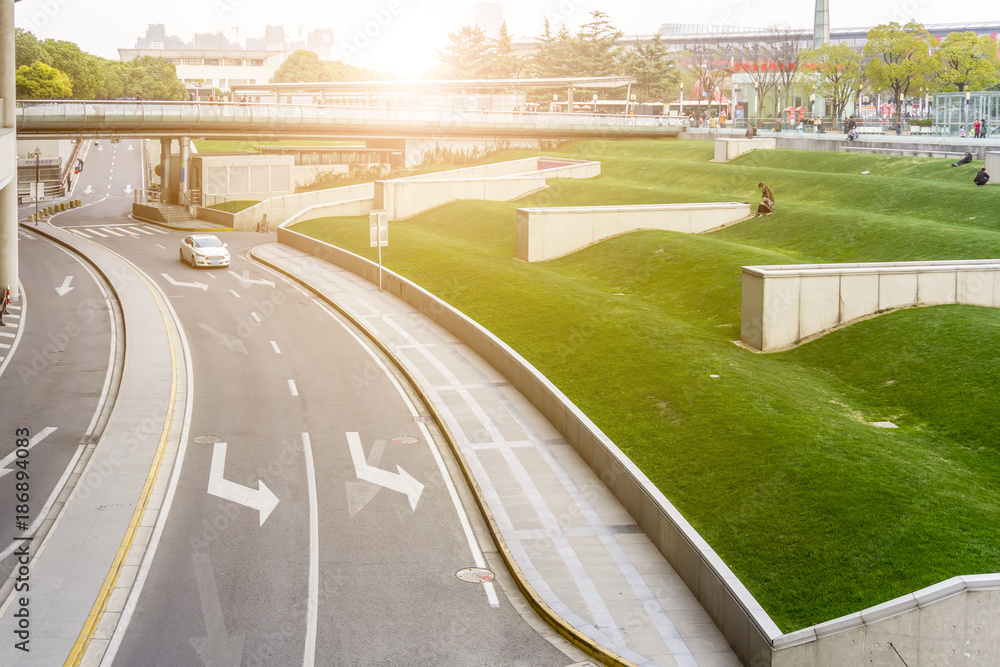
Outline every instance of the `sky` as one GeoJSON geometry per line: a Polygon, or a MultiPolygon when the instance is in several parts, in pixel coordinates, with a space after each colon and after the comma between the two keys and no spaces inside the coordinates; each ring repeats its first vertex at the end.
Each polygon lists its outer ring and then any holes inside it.
{"type": "MultiPolygon", "coordinates": [[[[281,24],[292,39],[318,28],[330,27],[334,32],[336,58],[347,63],[405,76],[416,75],[437,63],[434,53],[446,45],[449,33],[474,22],[474,0],[108,0],[22,0],[15,5],[15,23],[42,39],[51,38],[74,42],[87,52],[108,58],[118,58],[117,48],[132,48],[150,23],[165,23],[166,32],[188,41],[195,32],[223,32],[232,40],[263,36],[264,26],[281,24]]],[[[652,34],[663,23],[719,24],[742,27],[763,27],[776,22],[795,27],[812,27],[815,0],[803,0],[794,6],[787,0],[711,0],[682,2],[659,0],[510,0],[499,3],[513,38],[531,39],[539,34],[546,17],[554,27],[564,23],[572,32],[590,18],[590,11],[604,11],[615,26],[629,34],[652,34]]],[[[944,0],[829,0],[832,27],[868,27],[891,21],[904,23],[911,18],[923,23],[974,23],[1000,20],[993,2],[959,2],[944,0]]]]}

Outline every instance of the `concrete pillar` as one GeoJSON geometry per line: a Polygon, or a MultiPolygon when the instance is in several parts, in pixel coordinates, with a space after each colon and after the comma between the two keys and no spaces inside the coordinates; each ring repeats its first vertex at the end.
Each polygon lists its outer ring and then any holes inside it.
{"type": "Polygon", "coordinates": [[[190,139],[186,137],[179,138],[179,158],[180,162],[179,181],[179,192],[184,193],[188,192],[188,181],[187,170],[189,158],[190,144],[190,139]]]}
{"type": "Polygon", "coordinates": [[[17,206],[17,169],[16,140],[14,134],[16,111],[15,61],[14,0],[0,0],[0,64],[0,98],[4,102],[0,132],[6,136],[0,137],[0,143],[4,154],[0,156],[0,183],[10,175],[10,180],[0,188],[0,290],[11,289],[11,300],[19,300],[18,271],[17,206]]]}
{"type": "Polygon", "coordinates": [[[170,163],[171,139],[160,139],[161,149],[160,166],[161,172],[160,176],[161,182],[160,181],[161,201],[164,203],[170,203],[169,192],[170,194],[170,175],[171,165],[170,163]]]}

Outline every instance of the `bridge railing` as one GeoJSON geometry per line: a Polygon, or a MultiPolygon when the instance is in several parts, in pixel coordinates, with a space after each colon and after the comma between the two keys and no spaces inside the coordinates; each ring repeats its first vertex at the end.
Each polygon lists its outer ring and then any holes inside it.
{"type": "Polygon", "coordinates": [[[164,131],[218,131],[237,128],[270,129],[276,131],[307,131],[323,128],[391,129],[466,130],[581,132],[607,132],[614,134],[655,136],[676,133],[680,127],[679,120],[662,116],[649,116],[515,111],[461,110],[356,106],[225,103],[102,101],[17,101],[17,129],[22,132],[119,132],[134,133],[164,131]]]}

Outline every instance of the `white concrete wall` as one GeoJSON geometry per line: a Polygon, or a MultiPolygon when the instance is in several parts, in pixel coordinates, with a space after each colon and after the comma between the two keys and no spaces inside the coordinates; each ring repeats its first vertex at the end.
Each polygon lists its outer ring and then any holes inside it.
{"type": "Polygon", "coordinates": [[[936,667],[962,665],[1000,665],[1000,574],[988,574],[956,577],[874,607],[775,638],[771,667],[858,667],[874,665],[907,665],[911,667],[936,667]]]}
{"type": "Polygon", "coordinates": [[[786,347],[806,338],[860,318],[882,311],[905,307],[956,303],[1000,307],[1000,260],[960,260],[958,261],[769,266],[743,267],[741,318],[741,341],[753,349],[771,351],[786,347]]]}
{"type": "Polygon", "coordinates": [[[610,237],[638,230],[661,230],[688,233],[701,233],[743,220],[750,216],[751,208],[748,203],[721,203],[662,204],[656,205],[529,208],[518,209],[516,226],[517,258],[529,262],[543,261],[566,255],[610,237]]]}
{"type": "MultiPolygon", "coordinates": [[[[364,183],[355,185],[311,191],[270,198],[235,214],[233,227],[235,231],[256,229],[256,225],[266,213],[269,225],[275,226],[307,208],[323,204],[335,204],[343,202],[361,200],[372,200],[374,193],[374,183],[364,183]]],[[[364,215],[372,208],[369,202],[367,210],[362,210],[364,205],[357,209],[349,207],[344,209],[351,211],[358,210],[362,212],[340,213],[336,215],[364,215]]]]}
{"type": "Polygon", "coordinates": [[[996,184],[1000,185],[1000,152],[987,152],[985,155],[985,166],[991,177],[991,185],[996,184]]]}
{"type": "Polygon", "coordinates": [[[720,138],[715,140],[714,153],[714,162],[727,162],[737,157],[753,150],[776,149],[776,140],[773,138],[756,138],[752,139],[740,138],[720,138]]]}

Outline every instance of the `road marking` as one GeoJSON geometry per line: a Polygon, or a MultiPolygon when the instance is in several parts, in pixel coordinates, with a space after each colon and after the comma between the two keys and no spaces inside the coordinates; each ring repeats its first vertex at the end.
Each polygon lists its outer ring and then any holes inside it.
{"type": "Polygon", "coordinates": [[[55,288],[56,292],[60,297],[63,296],[75,288],[70,285],[73,279],[73,276],[67,276],[64,280],[61,286],[55,288]]]}
{"type": "Polygon", "coordinates": [[[166,231],[157,227],[150,227],[154,232],[167,235],[171,232],[166,231]]]}
{"type": "Polygon", "coordinates": [[[227,443],[219,442],[214,445],[208,485],[208,493],[215,496],[237,503],[258,511],[260,515],[260,527],[264,523],[279,501],[262,480],[258,480],[258,486],[257,490],[224,479],[224,472],[227,449],[227,443]]]}
{"type": "MultiPolygon", "coordinates": [[[[46,427],[40,431],[34,436],[30,438],[26,449],[31,449],[53,432],[57,430],[57,427],[46,427]]],[[[0,461],[0,478],[14,471],[6,468],[17,458],[18,449],[15,449],[0,461]]]]}
{"type": "Polygon", "coordinates": [[[161,273],[162,278],[163,277],[174,286],[182,286],[189,287],[200,288],[207,291],[208,287],[207,285],[199,282],[195,282],[191,283],[175,281],[171,276],[165,273],[161,273]]]}
{"type": "Polygon", "coordinates": [[[90,235],[85,232],[81,230],[73,230],[73,232],[82,237],[87,239],[91,238],[90,235]]]}
{"type": "Polygon", "coordinates": [[[255,321],[260,322],[262,322],[261,318],[258,316],[256,312],[251,312],[251,315],[255,321]]]}
{"type": "Polygon", "coordinates": [[[242,663],[244,637],[242,633],[230,636],[226,629],[219,595],[215,581],[209,553],[195,552],[193,556],[195,573],[207,637],[190,638],[191,643],[206,666],[215,665],[238,665],[242,663]]]}
{"type": "Polygon", "coordinates": [[[133,231],[129,228],[123,227],[119,227],[119,230],[124,233],[133,237],[134,238],[138,238],[139,236],[140,235],[133,231]]]}
{"type": "Polygon", "coordinates": [[[107,238],[108,235],[102,233],[102,232],[95,230],[97,229],[92,229],[91,228],[90,233],[94,234],[102,238],[107,238]]]}
{"type": "Polygon", "coordinates": [[[275,284],[271,281],[259,279],[251,279],[249,276],[249,271],[244,271],[242,275],[239,274],[234,271],[230,270],[229,273],[242,283],[246,287],[255,284],[266,285],[274,288],[275,284]]]}
{"type": "Polygon", "coordinates": [[[117,231],[113,230],[108,227],[104,226],[106,227],[101,227],[102,230],[109,233],[110,234],[115,236],[122,237],[125,235],[117,231]]]}
{"type": "Polygon", "coordinates": [[[213,273],[209,273],[207,274],[210,278],[214,279],[217,279],[217,276],[213,273]]]}
{"type": "Polygon", "coordinates": [[[318,532],[318,501],[315,469],[312,454],[310,437],[308,433],[302,433],[302,437],[305,454],[309,500],[309,527],[310,531],[307,612],[307,627],[303,663],[304,667],[312,667],[315,663],[315,651],[317,632],[318,608],[318,581],[319,577],[318,566],[319,551],[318,532]]]}
{"type": "Polygon", "coordinates": [[[130,228],[143,234],[144,234],[152,236],[156,234],[143,227],[132,227],[130,228]]]}
{"type": "Polygon", "coordinates": [[[276,342],[274,341],[270,341],[270,343],[276,354],[281,354],[281,352],[276,342]]]}
{"type": "MultiPolygon", "coordinates": [[[[383,487],[369,482],[357,481],[349,481],[345,483],[347,491],[349,508],[349,515],[352,519],[383,487]]],[[[378,468],[388,441],[379,439],[375,441],[367,457],[367,463],[370,467],[378,468]]]]}
{"type": "Polygon", "coordinates": [[[293,397],[298,397],[298,391],[294,380],[288,379],[288,384],[290,392],[293,397]]]}
{"type": "Polygon", "coordinates": [[[27,232],[21,231],[19,229],[19,235],[28,240],[35,240],[38,238],[34,236],[27,232]]]}
{"type": "Polygon", "coordinates": [[[84,190],[84,194],[89,195],[93,192],[92,187],[92,185],[88,185],[84,190]]]}
{"type": "Polygon", "coordinates": [[[161,244],[157,243],[155,245],[160,248],[164,250],[166,250],[166,247],[161,244]]]}
{"type": "Polygon", "coordinates": [[[370,466],[366,460],[359,435],[355,432],[347,432],[346,435],[351,456],[354,463],[356,474],[358,478],[398,492],[407,496],[412,510],[415,511],[418,502],[423,489],[424,485],[407,473],[397,464],[397,473],[370,466]]]}
{"type": "Polygon", "coordinates": [[[234,290],[228,290],[237,298],[241,298],[240,294],[238,293],[234,290]]]}

